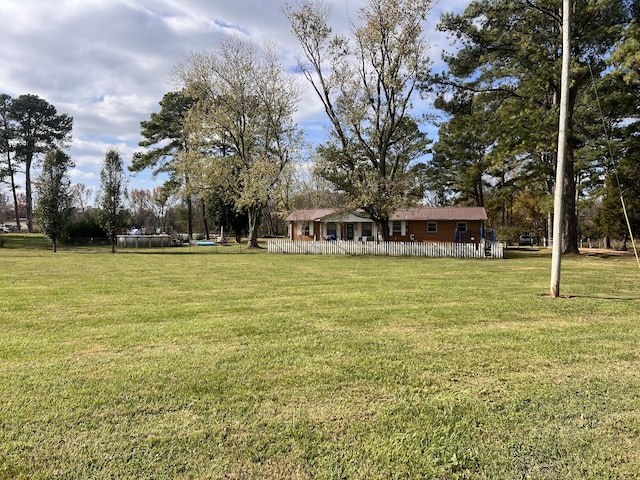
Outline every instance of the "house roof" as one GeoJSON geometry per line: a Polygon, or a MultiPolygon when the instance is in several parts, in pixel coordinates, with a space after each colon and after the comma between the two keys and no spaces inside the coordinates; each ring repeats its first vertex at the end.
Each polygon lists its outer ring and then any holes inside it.
{"type": "MultiPolygon", "coordinates": [[[[484,207],[414,207],[416,208],[401,209],[395,212],[391,215],[390,220],[431,220],[435,221],[440,220],[487,220],[487,215],[484,207]]],[[[309,209],[307,210],[297,210],[292,213],[285,219],[290,222],[303,221],[314,221],[320,219],[324,219],[341,212],[336,209],[309,209]]]]}
{"type": "Polygon", "coordinates": [[[332,214],[336,212],[336,209],[332,209],[315,209],[297,210],[288,215],[286,219],[288,221],[314,221],[318,219],[321,219],[332,214]]]}
{"type": "Polygon", "coordinates": [[[487,215],[484,207],[417,207],[415,208],[401,209],[395,212],[391,215],[390,220],[431,220],[435,221],[440,220],[487,220],[487,215]]]}

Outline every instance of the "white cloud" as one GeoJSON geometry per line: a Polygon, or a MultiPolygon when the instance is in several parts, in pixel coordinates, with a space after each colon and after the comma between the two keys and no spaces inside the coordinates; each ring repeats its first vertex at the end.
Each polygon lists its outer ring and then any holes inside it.
{"type": "MultiPolygon", "coordinates": [[[[3,23],[0,33],[0,92],[16,96],[28,93],[39,95],[55,106],[59,113],[66,113],[74,117],[72,156],[77,165],[72,174],[75,181],[82,181],[94,188],[99,182],[99,170],[107,149],[115,145],[128,162],[140,139],[140,122],[159,109],[158,103],[164,94],[174,88],[169,81],[171,68],[193,51],[205,50],[215,45],[224,33],[233,30],[260,44],[268,40],[281,47],[284,65],[293,70],[297,46],[282,10],[284,3],[260,0],[215,1],[204,0],[0,0],[0,13],[3,23]]],[[[311,141],[316,143],[325,133],[323,108],[306,82],[301,79],[305,94],[296,118],[307,130],[311,141]]],[[[333,30],[347,32],[365,0],[332,0],[334,7],[333,30]]],[[[469,1],[452,0],[432,14],[427,34],[432,44],[431,58],[436,62],[449,41],[434,28],[442,9],[461,10],[469,1]]],[[[160,182],[140,173],[132,180],[137,188],[150,188],[160,182]]]]}

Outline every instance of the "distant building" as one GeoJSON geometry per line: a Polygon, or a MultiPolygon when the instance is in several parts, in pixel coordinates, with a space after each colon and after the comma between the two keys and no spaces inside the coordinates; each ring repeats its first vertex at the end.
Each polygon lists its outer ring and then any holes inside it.
{"type": "MultiPolygon", "coordinates": [[[[4,222],[4,226],[8,227],[8,228],[11,232],[20,233],[26,233],[28,230],[26,217],[22,218],[21,216],[20,221],[20,231],[18,231],[17,226],[15,219],[11,220],[8,220],[4,222]]],[[[37,229],[36,225],[34,225],[34,229],[37,229]]]]}

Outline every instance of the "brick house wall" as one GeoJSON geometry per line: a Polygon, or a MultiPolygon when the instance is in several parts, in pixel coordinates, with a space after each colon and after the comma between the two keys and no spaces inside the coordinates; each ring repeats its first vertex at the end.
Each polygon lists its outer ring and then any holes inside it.
{"type": "Polygon", "coordinates": [[[479,220],[458,220],[454,221],[450,220],[436,220],[432,221],[418,220],[416,221],[406,221],[405,234],[401,231],[390,235],[390,241],[445,242],[454,242],[456,238],[456,231],[460,223],[464,223],[468,232],[462,235],[465,242],[471,242],[473,236],[473,242],[478,243],[481,238],[481,231],[483,227],[483,221],[479,220]]]}
{"type": "MultiPolygon", "coordinates": [[[[442,242],[451,243],[455,241],[479,243],[486,218],[486,213],[482,207],[457,207],[441,208],[420,207],[398,211],[390,220],[389,240],[396,242],[442,242]],[[456,239],[456,231],[460,229],[464,232],[456,239]]],[[[289,229],[288,236],[291,240],[302,241],[322,240],[333,231],[338,239],[369,240],[376,240],[378,236],[375,224],[369,219],[351,213],[341,214],[329,209],[295,211],[287,218],[289,229]]]]}

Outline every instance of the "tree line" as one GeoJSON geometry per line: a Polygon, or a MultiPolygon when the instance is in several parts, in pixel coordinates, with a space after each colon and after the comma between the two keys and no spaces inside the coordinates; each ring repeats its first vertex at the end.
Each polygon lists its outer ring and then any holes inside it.
{"type": "Polygon", "coordinates": [[[296,195],[294,177],[305,167],[304,158],[312,165],[306,183],[313,177],[322,179],[330,195],[318,194],[317,198],[337,197],[344,209],[363,209],[387,236],[390,215],[398,208],[415,202],[423,196],[421,173],[425,165],[421,158],[428,150],[429,142],[412,110],[414,96],[428,66],[422,27],[431,4],[428,0],[412,1],[387,0],[380,2],[371,1],[359,12],[363,24],[354,30],[353,38],[333,36],[329,22],[331,9],[320,2],[302,2],[297,9],[286,5],[284,12],[303,51],[298,67],[317,95],[330,121],[329,140],[310,154],[293,119],[301,99],[301,86],[279,63],[274,45],[265,45],[261,50],[237,37],[228,37],[209,52],[194,53],[174,69],[174,76],[181,89],[166,94],[160,103],[161,110],[142,123],[143,147],[149,147],[135,156],[131,166],[132,172],[150,168],[170,175],[166,187],[181,193],[188,203],[194,198],[218,218],[239,217],[247,219],[249,248],[257,246],[258,225],[266,208],[285,213],[294,207],[296,195]]]}
{"type": "Polygon", "coordinates": [[[18,191],[20,187],[17,180],[18,173],[24,174],[24,181],[27,227],[29,232],[33,232],[33,184],[31,175],[37,161],[41,155],[53,149],[65,150],[69,146],[73,124],[73,118],[65,114],[58,114],[56,108],[44,99],[32,94],[27,94],[14,98],[6,94],[0,94],[0,153],[2,157],[0,161],[0,180],[9,182],[16,218],[16,224],[20,229],[20,221],[18,203],[18,191]]]}
{"type": "MultiPolygon", "coordinates": [[[[167,174],[162,195],[181,198],[187,211],[188,233],[192,236],[194,215],[199,212],[208,235],[208,221],[247,232],[248,247],[256,247],[259,225],[270,213],[283,214],[295,208],[333,206],[364,211],[386,234],[393,210],[417,204],[484,206],[494,227],[500,227],[505,237],[522,231],[549,238],[555,175],[561,59],[561,3],[557,0],[473,0],[462,14],[443,14],[437,27],[451,38],[454,52],[444,54],[445,69],[436,72],[427,54],[429,44],[423,27],[432,6],[431,0],[368,0],[361,8],[349,34],[336,36],[331,25],[331,7],[320,0],[303,0],[282,10],[299,45],[297,72],[288,72],[280,63],[275,45],[259,46],[231,35],[208,51],[192,53],[171,72],[178,89],[163,95],[159,110],[141,123],[142,149],[134,155],[129,170],[167,174]],[[302,87],[295,78],[302,76],[323,108],[328,121],[327,136],[318,146],[308,146],[294,119],[302,97],[302,87]],[[439,130],[434,144],[424,127],[435,124],[439,130]]],[[[562,251],[577,252],[579,236],[627,238],[628,234],[619,199],[625,198],[635,232],[640,226],[640,107],[638,58],[640,3],[636,0],[574,0],[568,154],[565,187],[562,251]]],[[[2,149],[6,173],[20,164],[24,170],[39,150],[17,140],[19,117],[10,100],[6,109],[2,149]]],[[[71,119],[65,117],[50,144],[69,142],[71,119]]]]}
{"type": "MultiPolygon", "coordinates": [[[[283,8],[300,47],[298,68],[321,103],[329,123],[327,138],[310,153],[312,167],[302,189],[292,179],[300,164],[289,166],[304,151],[291,121],[298,90],[275,74],[281,67],[259,76],[272,79],[277,91],[289,93],[285,109],[281,109],[256,81],[259,63],[254,48],[233,37],[226,40],[209,52],[194,54],[174,71],[181,89],[167,94],[161,102],[161,111],[142,124],[143,146],[163,145],[138,154],[131,167],[134,171],[151,167],[171,174],[170,184],[189,198],[197,198],[208,211],[249,214],[248,197],[255,213],[271,203],[277,211],[289,211],[315,195],[309,206],[323,206],[337,198],[344,209],[361,209],[386,233],[392,211],[428,200],[433,205],[470,205],[486,207],[492,224],[507,238],[525,232],[544,238],[550,237],[555,174],[561,61],[561,4],[558,0],[472,1],[462,14],[443,14],[438,27],[455,43],[454,53],[444,54],[445,70],[437,73],[426,55],[428,45],[423,26],[432,4],[429,0],[414,1],[390,0],[365,2],[349,35],[335,35],[330,23],[332,8],[322,1],[308,0],[283,8]],[[433,122],[438,126],[438,140],[432,144],[423,127],[433,122]],[[286,122],[275,125],[267,114],[273,111],[287,112],[286,122]],[[264,133],[272,128],[274,143],[257,141],[259,128],[264,133]],[[428,99],[434,104],[428,115],[415,105],[428,99]],[[285,143],[276,135],[287,132],[285,143]],[[324,191],[308,192],[319,185],[324,191]]],[[[638,2],[621,0],[578,0],[574,1],[568,159],[565,180],[563,252],[577,252],[579,236],[629,238],[620,203],[620,194],[627,199],[633,229],[640,227],[638,160],[638,2]]],[[[265,59],[274,52],[266,49],[265,59]]]]}
{"type": "MultiPolygon", "coordinates": [[[[32,94],[24,94],[16,98],[0,93],[0,152],[2,156],[0,179],[10,185],[17,230],[21,231],[18,174],[24,175],[24,194],[27,228],[30,233],[34,231],[34,216],[38,218],[39,227],[53,242],[54,252],[71,215],[73,194],[69,172],[75,165],[66,151],[70,146],[73,118],[66,114],[58,114],[56,108],[44,99],[32,94]],[[38,178],[32,180],[32,172],[38,163],[41,172],[38,178]],[[34,210],[34,185],[37,193],[37,202],[34,210]]],[[[117,218],[123,206],[125,191],[123,163],[118,152],[111,150],[107,152],[101,174],[102,187],[98,195],[100,224],[110,239],[114,250],[117,218]]]]}
{"type": "MultiPolygon", "coordinates": [[[[559,2],[519,0],[506,2],[488,0],[472,2],[462,15],[443,15],[439,28],[452,36],[460,47],[454,54],[445,56],[448,71],[434,76],[433,83],[438,94],[436,106],[446,113],[428,170],[429,188],[441,202],[461,202],[485,206],[497,224],[519,226],[546,238],[551,230],[552,194],[554,190],[561,62],[561,6],[559,2]]],[[[569,99],[569,132],[565,179],[563,252],[578,252],[578,236],[629,238],[621,207],[620,194],[627,200],[634,230],[640,227],[638,159],[639,136],[638,65],[637,61],[639,2],[612,0],[598,1],[574,0],[572,17],[571,76],[569,99]]]]}

